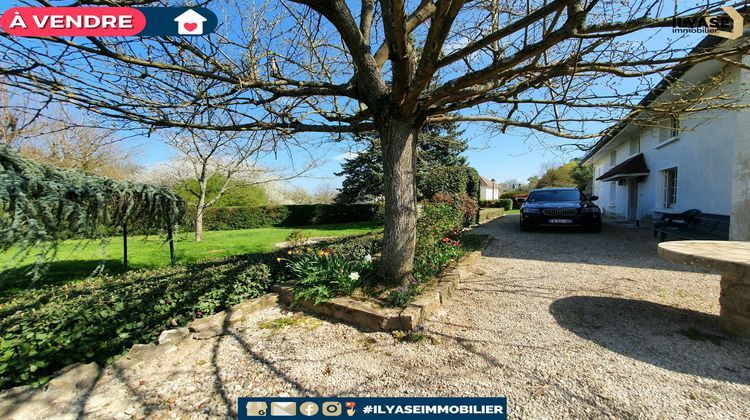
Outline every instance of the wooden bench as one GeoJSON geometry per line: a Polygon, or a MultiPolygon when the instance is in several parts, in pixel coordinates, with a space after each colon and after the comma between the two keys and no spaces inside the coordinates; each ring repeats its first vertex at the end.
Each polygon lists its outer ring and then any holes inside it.
{"type": "Polygon", "coordinates": [[[663,221],[657,222],[654,227],[654,234],[660,233],[660,241],[664,241],[669,234],[683,239],[694,240],[729,240],[729,229],[730,217],[723,215],[700,213],[687,220],[673,221],[668,218],[663,221]]]}

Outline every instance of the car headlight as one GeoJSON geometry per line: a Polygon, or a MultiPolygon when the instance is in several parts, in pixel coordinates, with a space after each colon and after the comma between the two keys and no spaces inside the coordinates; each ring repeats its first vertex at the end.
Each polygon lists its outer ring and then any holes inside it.
{"type": "Polygon", "coordinates": [[[540,210],[535,208],[524,208],[522,211],[522,213],[527,214],[536,213],[540,213],[540,210]]]}
{"type": "Polygon", "coordinates": [[[581,213],[600,213],[600,209],[596,207],[587,207],[581,209],[581,213]]]}

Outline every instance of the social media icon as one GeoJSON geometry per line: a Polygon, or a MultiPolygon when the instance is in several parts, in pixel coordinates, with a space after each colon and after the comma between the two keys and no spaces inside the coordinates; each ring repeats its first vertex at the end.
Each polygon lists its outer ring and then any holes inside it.
{"type": "Polygon", "coordinates": [[[305,402],[300,405],[300,410],[299,408],[300,414],[301,414],[305,416],[313,416],[317,414],[319,410],[319,408],[317,404],[313,402],[305,402]]]}
{"type": "Polygon", "coordinates": [[[271,402],[271,416],[296,416],[296,402],[271,402]]]}
{"type": "Polygon", "coordinates": [[[340,402],[335,402],[330,401],[322,403],[322,412],[324,416],[340,416],[342,411],[342,406],[340,402]]]}
{"type": "Polygon", "coordinates": [[[247,416],[266,416],[267,410],[267,403],[262,401],[251,401],[246,404],[246,410],[247,416]]]}
{"type": "Polygon", "coordinates": [[[347,408],[346,412],[348,416],[352,416],[354,415],[356,410],[355,411],[356,402],[350,401],[346,402],[345,403],[345,407],[347,408]]]}

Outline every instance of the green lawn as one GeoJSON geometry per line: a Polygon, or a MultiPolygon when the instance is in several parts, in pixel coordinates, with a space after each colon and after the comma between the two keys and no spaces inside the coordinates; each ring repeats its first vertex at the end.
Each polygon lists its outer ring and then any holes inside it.
{"type": "MultiPolygon", "coordinates": [[[[175,249],[178,263],[196,262],[205,259],[236,255],[272,251],[276,243],[285,241],[294,228],[260,228],[229,231],[205,231],[202,242],[195,242],[193,232],[181,232],[175,236],[175,249]]],[[[33,287],[48,285],[59,285],[83,279],[91,275],[100,266],[108,273],[122,273],[122,239],[114,236],[105,245],[98,241],[65,241],[60,243],[55,260],[49,263],[46,273],[33,287]]],[[[128,239],[128,257],[130,269],[149,269],[163,267],[169,265],[169,250],[164,237],[150,236],[133,236],[128,239]]],[[[34,257],[30,256],[20,263],[13,260],[14,250],[0,254],[0,298],[6,298],[32,286],[26,273],[34,261],[34,257]]],[[[381,224],[368,222],[300,227],[306,237],[336,237],[358,235],[380,230],[381,224]]]]}

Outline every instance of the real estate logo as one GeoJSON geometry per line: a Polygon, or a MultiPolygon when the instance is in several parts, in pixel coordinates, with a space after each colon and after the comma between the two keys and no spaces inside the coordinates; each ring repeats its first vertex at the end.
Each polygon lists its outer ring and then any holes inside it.
{"type": "Polygon", "coordinates": [[[68,37],[115,37],[138,36],[142,37],[165,36],[200,36],[209,34],[215,30],[218,25],[218,17],[211,11],[202,7],[14,7],[4,12],[0,18],[0,27],[9,35],[24,37],[45,37],[49,36],[68,37]]]}
{"type": "Polygon", "coordinates": [[[678,33],[699,33],[711,35],[732,40],[738,39],[743,36],[744,30],[744,17],[733,6],[725,6],[721,8],[726,14],[714,16],[700,17],[673,17],[673,32],[678,33]]]}

